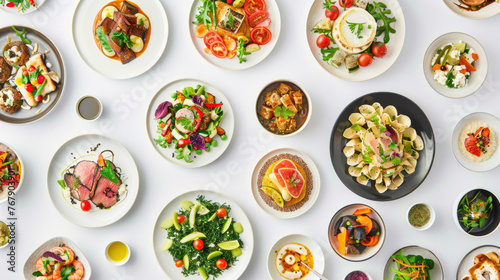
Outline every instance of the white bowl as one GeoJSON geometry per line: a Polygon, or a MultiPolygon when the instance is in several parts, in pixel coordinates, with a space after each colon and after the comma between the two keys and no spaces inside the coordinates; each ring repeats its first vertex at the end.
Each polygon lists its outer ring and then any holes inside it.
{"type": "Polygon", "coordinates": [[[428,48],[424,56],[423,65],[423,69],[425,77],[430,86],[437,92],[445,97],[454,98],[462,98],[470,95],[476,92],[483,84],[485,82],[488,71],[488,62],[486,52],[480,43],[474,38],[467,34],[458,32],[453,32],[442,35],[433,41],[428,48]],[[434,80],[434,74],[431,63],[438,49],[449,43],[456,43],[460,41],[466,43],[469,48],[473,48],[480,58],[475,63],[475,67],[477,71],[471,73],[468,83],[465,87],[457,89],[449,88],[440,84],[434,80]]]}
{"type": "Polygon", "coordinates": [[[500,121],[498,118],[491,114],[483,112],[477,112],[468,115],[461,119],[455,127],[452,136],[452,141],[451,145],[452,147],[453,153],[457,161],[464,167],[472,171],[479,172],[484,172],[489,171],[495,168],[500,165],[500,148],[498,143],[500,132],[500,121]],[[475,162],[471,161],[464,156],[459,149],[459,145],[464,144],[458,142],[460,134],[464,127],[469,123],[479,121],[489,124],[487,125],[492,129],[490,130],[494,130],[497,136],[497,147],[494,153],[488,160],[481,162],[475,162]]]}
{"type": "MultiPolygon", "coordinates": [[[[9,239],[6,244],[5,244],[2,246],[0,246],[0,249],[7,247],[9,245],[10,237],[9,239]]],[[[6,225],[7,225],[7,223],[3,221],[0,220],[0,223],[2,223],[6,225]]]]}
{"type": "Polygon", "coordinates": [[[118,240],[110,242],[106,247],[104,253],[107,260],[112,264],[116,266],[120,266],[126,264],[129,260],[131,255],[131,251],[130,248],[126,242],[119,240],[118,240]],[[127,256],[124,260],[120,262],[116,262],[112,260],[111,259],[108,254],[108,250],[110,246],[114,243],[118,243],[117,242],[121,243],[125,245],[128,251],[128,255],[127,256]]]}
{"type": "Polygon", "coordinates": [[[435,220],[436,214],[434,209],[433,208],[433,207],[426,203],[416,203],[409,207],[406,215],[406,217],[407,223],[414,229],[418,231],[424,231],[430,228],[433,224],[435,220]],[[423,205],[427,207],[429,209],[431,217],[430,218],[429,222],[425,225],[421,227],[418,227],[414,226],[410,223],[408,218],[410,210],[416,205],[423,205]]]}
{"type": "MultiPolygon", "coordinates": [[[[21,187],[23,183],[25,173],[26,169],[23,161],[20,155],[17,151],[12,148],[12,146],[4,142],[1,142],[1,144],[3,144],[9,148],[15,154],[21,165],[21,174],[18,187],[13,191],[14,193],[15,195],[21,187]]],[[[7,201],[9,196],[8,196],[5,198],[0,200],[0,203],[7,201]]],[[[7,187],[4,186],[4,191],[8,191],[7,187]]]]}
{"type": "Polygon", "coordinates": [[[280,82],[283,82],[292,84],[298,87],[302,93],[304,93],[308,103],[308,112],[307,117],[305,121],[301,127],[297,130],[291,133],[287,134],[277,134],[270,131],[263,126],[259,119],[259,110],[261,109],[256,107],[256,113],[257,121],[259,122],[266,132],[270,133],[270,134],[282,137],[286,137],[298,134],[300,132],[306,127],[309,122],[311,118],[312,112],[312,103],[311,98],[307,91],[300,85],[294,82],[284,79],[278,79],[269,83],[263,87],[261,91],[257,96],[255,104],[257,105],[260,98],[262,94],[266,94],[263,91],[272,84],[280,82]]]}

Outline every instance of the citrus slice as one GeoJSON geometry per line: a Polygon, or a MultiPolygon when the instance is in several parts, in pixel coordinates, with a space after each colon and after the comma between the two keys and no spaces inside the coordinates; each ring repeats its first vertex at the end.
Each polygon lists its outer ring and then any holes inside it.
{"type": "Polygon", "coordinates": [[[168,238],[167,238],[164,243],[161,249],[161,251],[167,251],[172,246],[173,242],[173,240],[172,240],[168,238]]]}
{"type": "Polygon", "coordinates": [[[222,228],[221,233],[225,233],[229,228],[231,224],[232,220],[232,217],[229,217],[225,222],[222,228]]]}
{"type": "Polygon", "coordinates": [[[206,237],[205,234],[204,234],[200,232],[194,232],[187,235],[180,240],[181,243],[185,243],[191,241],[202,238],[204,238],[206,237]]]}
{"type": "Polygon", "coordinates": [[[236,248],[238,249],[231,250],[231,253],[233,257],[240,257],[238,256],[242,255],[242,250],[240,248],[236,248]]]}
{"type": "Polygon", "coordinates": [[[201,206],[201,204],[197,204],[191,208],[189,220],[190,226],[190,228],[194,228],[195,223],[196,215],[201,206]]]}
{"type": "Polygon", "coordinates": [[[161,223],[160,227],[163,229],[167,229],[173,226],[173,220],[174,219],[170,218],[168,219],[167,219],[161,223]]]}
{"type": "Polygon", "coordinates": [[[186,210],[189,211],[194,204],[190,201],[189,200],[185,200],[181,202],[181,206],[186,210]]]}
{"type": "Polygon", "coordinates": [[[208,223],[209,222],[213,220],[217,217],[217,214],[215,213],[208,219],[208,223]]]}
{"type": "Polygon", "coordinates": [[[210,260],[217,257],[221,256],[223,253],[220,251],[215,251],[213,252],[212,252],[208,255],[207,260],[210,260]]]}
{"type": "Polygon", "coordinates": [[[227,241],[219,243],[217,246],[222,249],[224,250],[231,251],[236,249],[240,247],[238,240],[230,240],[232,241],[227,241]]]}
{"type": "Polygon", "coordinates": [[[189,261],[189,257],[186,253],[183,258],[183,261],[185,269],[187,270],[189,269],[190,259],[189,261]]]}
{"type": "Polygon", "coordinates": [[[263,185],[261,189],[270,197],[274,200],[273,201],[281,207],[284,207],[284,200],[280,192],[273,188],[272,187],[263,185]]]}
{"type": "Polygon", "coordinates": [[[201,215],[205,215],[209,213],[209,211],[204,205],[200,204],[200,207],[197,213],[197,214],[201,215]]]}

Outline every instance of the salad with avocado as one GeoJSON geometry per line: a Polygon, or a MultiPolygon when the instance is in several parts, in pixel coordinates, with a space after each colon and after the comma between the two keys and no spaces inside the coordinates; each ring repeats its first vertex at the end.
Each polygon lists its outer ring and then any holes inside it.
{"type": "Polygon", "coordinates": [[[167,231],[167,236],[161,249],[163,251],[168,251],[172,256],[176,267],[182,270],[182,274],[186,277],[190,275],[201,275],[204,279],[208,279],[211,275],[214,279],[222,274],[224,270],[229,268],[234,265],[238,258],[242,253],[243,242],[240,238],[240,234],[244,231],[243,226],[229,215],[231,208],[229,205],[216,203],[206,199],[204,196],[200,195],[196,199],[196,203],[186,200],[181,202],[181,207],[178,212],[173,212],[172,217],[162,222],[163,223],[159,226],[167,231]]]}
{"type": "Polygon", "coordinates": [[[172,156],[179,160],[183,160],[188,163],[192,163],[191,154],[200,155],[204,152],[210,152],[211,148],[215,148],[218,146],[217,135],[223,141],[227,140],[226,132],[220,125],[225,113],[222,109],[223,103],[216,101],[216,97],[205,90],[205,86],[197,84],[196,88],[188,86],[171,94],[172,100],[162,102],[157,108],[155,112],[155,119],[157,122],[157,129],[158,137],[154,140],[155,144],[163,148],[174,147],[174,152],[172,156]]]}
{"type": "Polygon", "coordinates": [[[6,245],[9,241],[10,235],[10,230],[7,225],[3,222],[0,221],[0,247],[2,247],[6,245]]]}

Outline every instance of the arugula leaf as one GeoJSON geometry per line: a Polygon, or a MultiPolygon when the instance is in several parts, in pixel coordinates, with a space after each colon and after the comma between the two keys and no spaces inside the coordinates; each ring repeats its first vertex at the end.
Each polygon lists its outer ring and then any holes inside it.
{"type": "Polygon", "coordinates": [[[202,5],[198,7],[198,13],[195,17],[196,21],[193,21],[193,24],[201,24],[203,23],[206,27],[208,29],[210,28],[210,24],[211,22],[214,27],[215,30],[216,26],[216,9],[215,0],[199,0],[203,3],[202,5]],[[210,17],[209,13],[212,13],[212,17],[210,17]]]}
{"type": "Polygon", "coordinates": [[[323,61],[329,61],[335,54],[339,49],[339,48],[328,47],[320,50],[323,57],[323,61]]]}
{"type": "Polygon", "coordinates": [[[224,21],[223,25],[225,26],[229,26],[228,25],[232,28],[234,28],[234,20],[231,12],[228,12],[228,16],[224,21]]]}
{"type": "MultiPolygon", "coordinates": [[[[32,43],[31,40],[25,38],[24,36],[27,32],[25,28],[20,32],[13,26],[12,27],[18,37],[20,37],[21,41],[26,44],[30,44],[32,43]]],[[[12,2],[14,1],[9,1],[12,2]]]]}
{"type": "Polygon", "coordinates": [[[101,27],[100,27],[96,29],[96,34],[99,40],[99,41],[104,49],[108,52],[112,52],[113,50],[110,45],[108,41],[108,36],[103,32],[101,27]]]}
{"type": "Polygon", "coordinates": [[[374,2],[368,4],[366,9],[374,18],[376,22],[381,21],[384,23],[377,27],[376,37],[378,37],[384,33],[384,43],[387,44],[390,40],[390,33],[396,33],[396,30],[390,26],[391,23],[396,22],[396,17],[390,17],[387,15],[391,14],[391,10],[386,8],[388,7],[383,3],[374,1],[374,2]]]}
{"type": "Polygon", "coordinates": [[[275,109],[275,116],[280,117],[278,116],[282,116],[285,119],[287,119],[295,114],[290,110],[284,106],[283,105],[281,106],[277,106],[275,109]]]}
{"type": "Polygon", "coordinates": [[[116,184],[119,184],[119,181],[113,168],[111,165],[109,160],[106,160],[106,166],[102,168],[101,167],[100,173],[102,176],[110,180],[116,184]]]}
{"type": "Polygon", "coordinates": [[[322,34],[326,36],[330,39],[330,42],[334,42],[334,40],[332,36],[332,30],[314,28],[311,30],[313,33],[322,34]]]}
{"type": "Polygon", "coordinates": [[[245,45],[244,40],[240,38],[241,39],[238,39],[237,47],[236,52],[237,50],[237,58],[239,59],[239,63],[247,62],[247,60],[245,57],[246,55],[250,55],[251,53],[246,51],[245,49],[245,45]]]}
{"type": "Polygon", "coordinates": [[[323,4],[323,8],[328,10],[332,11],[332,8],[331,7],[337,2],[335,1],[329,0],[325,0],[325,2],[323,4]]]}
{"type": "Polygon", "coordinates": [[[361,37],[361,33],[364,27],[364,24],[367,24],[365,23],[355,23],[347,21],[346,22],[351,32],[352,33],[356,35],[358,39],[364,38],[363,37],[362,35],[361,37]]]}
{"type": "Polygon", "coordinates": [[[37,67],[33,72],[29,73],[29,81],[31,82],[37,79],[37,78],[40,74],[40,67],[37,67]]]}

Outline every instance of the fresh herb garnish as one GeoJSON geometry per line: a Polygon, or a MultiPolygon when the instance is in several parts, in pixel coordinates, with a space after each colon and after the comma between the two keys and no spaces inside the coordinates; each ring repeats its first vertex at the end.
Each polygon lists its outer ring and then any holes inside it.
{"type": "Polygon", "coordinates": [[[323,4],[323,8],[331,11],[334,9],[330,8],[337,2],[335,1],[329,0],[325,0],[323,4]]]}
{"type": "Polygon", "coordinates": [[[489,214],[493,208],[493,200],[491,196],[488,197],[486,201],[484,201],[478,198],[481,192],[479,190],[469,202],[467,194],[463,197],[458,207],[458,213],[462,214],[462,219],[458,220],[470,231],[477,227],[482,228],[486,222],[489,214]]]}
{"type": "Polygon", "coordinates": [[[226,19],[224,20],[224,24],[222,25],[227,26],[229,25],[232,28],[234,28],[234,20],[231,12],[228,9],[228,15],[226,19]]]}
{"type": "Polygon", "coordinates": [[[364,153],[362,154],[363,160],[366,164],[373,162],[372,161],[372,160],[369,154],[370,153],[364,153]]]}
{"type": "Polygon", "coordinates": [[[394,149],[393,150],[397,148],[397,146],[395,142],[393,142],[388,146],[390,149],[394,149]]]}
{"type": "Polygon", "coordinates": [[[289,109],[282,105],[283,106],[277,106],[275,109],[275,116],[279,117],[281,116],[285,119],[287,119],[295,114],[289,109]]]}
{"type": "Polygon", "coordinates": [[[396,166],[401,164],[401,158],[396,156],[395,156],[391,161],[392,164],[396,165],[396,166]]]}
{"type": "Polygon", "coordinates": [[[297,174],[295,171],[290,177],[288,182],[291,186],[296,187],[297,184],[300,183],[300,179],[297,178],[297,174]]]}
{"type": "Polygon", "coordinates": [[[393,261],[397,262],[397,269],[391,268],[391,271],[396,274],[394,279],[430,279],[430,271],[434,268],[435,262],[431,259],[427,259],[419,255],[410,255],[404,256],[402,252],[404,250],[400,250],[398,254],[392,256],[393,261]]]}
{"type": "Polygon", "coordinates": [[[351,32],[352,33],[356,35],[358,39],[362,39],[364,37],[360,35],[362,34],[361,33],[364,27],[365,26],[363,25],[367,23],[355,23],[347,21],[346,22],[351,32]]]}
{"type": "Polygon", "coordinates": [[[376,37],[378,37],[384,33],[384,43],[387,44],[390,40],[390,33],[396,33],[396,30],[390,26],[391,23],[396,22],[396,17],[390,17],[387,15],[391,14],[391,10],[387,8],[386,4],[379,2],[373,2],[368,4],[366,9],[374,18],[376,22],[382,21],[382,25],[377,27],[376,37]]]}
{"type": "Polygon", "coordinates": [[[113,50],[110,45],[108,41],[108,36],[103,32],[101,27],[100,27],[96,29],[96,34],[98,39],[102,46],[107,52],[111,53],[113,50]]]}
{"type": "Polygon", "coordinates": [[[36,277],[40,277],[44,275],[39,271],[36,271],[31,274],[36,277]]]}
{"type": "Polygon", "coordinates": [[[112,181],[113,183],[118,184],[119,184],[119,181],[116,175],[115,171],[111,165],[110,161],[108,160],[106,160],[106,166],[101,168],[100,173],[103,177],[108,179],[112,181]]]}
{"type": "Polygon", "coordinates": [[[185,117],[181,117],[181,118],[176,121],[176,122],[180,124],[187,130],[191,131],[193,130],[193,126],[192,125],[193,121],[192,120],[185,117]]]}
{"type": "MultiPolygon", "coordinates": [[[[24,35],[27,33],[26,28],[22,28],[24,29],[20,32],[13,26],[12,27],[18,37],[20,37],[21,41],[26,44],[30,44],[32,43],[31,40],[25,38],[24,35]]],[[[13,2],[15,1],[10,1],[13,2]]]]}
{"type": "Polygon", "coordinates": [[[320,50],[323,57],[323,61],[329,61],[335,54],[339,49],[339,48],[328,47],[320,50]]]}
{"type": "Polygon", "coordinates": [[[245,46],[244,40],[240,38],[237,43],[237,57],[239,60],[239,62],[240,64],[247,61],[248,60],[244,57],[247,55],[250,55],[251,53],[246,51],[245,46]]]}
{"type": "Polygon", "coordinates": [[[112,41],[114,39],[118,40],[120,45],[121,45],[124,43],[126,44],[129,49],[131,49],[134,45],[134,44],[126,34],[121,31],[119,32],[115,30],[114,29],[111,33],[111,37],[112,41]]]}
{"type": "Polygon", "coordinates": [[[64,180],[57,180],[57,182],[64,190],[66,188],[64,180]]]}
{"type": "Polygon", "coordinates": [[[360,127],[362,126],[358,124],[354,124],[351,126],[351,130],[352,129],[355,131],[360,131],[362,127],[360,127]]]}
{"type": "Polygon", "coordinates": [[[215,29],[216,27],[216,9],[215,0],[199,0],[203,3],[202,5],[198,7],[198,13],[195,17],[196,21],[193,21],[193,24],[199,24],[203,23],[206,27],[208,29],[210,28],[210,24],[211,22],[215,29]],[[212,17],[208,14],[212,12],[212,17]]]}

